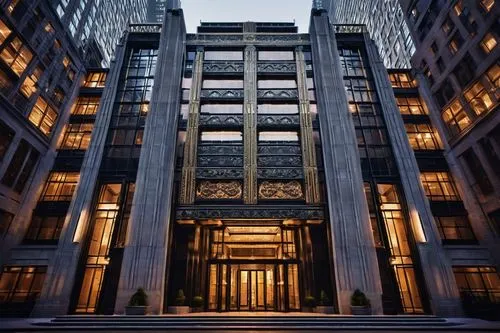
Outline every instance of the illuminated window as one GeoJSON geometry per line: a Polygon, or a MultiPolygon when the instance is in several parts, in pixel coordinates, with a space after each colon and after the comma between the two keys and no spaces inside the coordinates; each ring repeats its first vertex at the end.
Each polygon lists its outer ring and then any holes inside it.
{"type": "Polygon", "coordinates": [[[92,123],[88,124],[85,123],[81,124],[69,124],[66,126],[62,142],[59,149],[78,150],[87,150],[88,146],[89,146],[93,125],[92,123]]]}
{"type": "Polygon", "coordinates": [[[13,188],[16,192],[21,193],[23,190],[39,158],[39,152],[32,147],[26,140],[22,139],[19,144],[4,174],[1,182],[6,186],[13,188]]]}
{"type": "Polygon", "coordinates": [[[224,142],[242,142],[242,132],[238,131],[203,131],[201,134],[201,141],[212,141],[217,142],[215,141],[224,142]]]}
{"type": "Polygon", "coordinates": [[[468,218],[465,216],[443,216],[439,217],[434,217],[441,237],[444,243],[451,241],[475,241],[475,237],[471,228],[468,218]]]}
{"type": "Polygon", "coordinates": [[[295,80],[258,80],[258,88],[261,89],[293,89],[297,88],[297,84],[295,80]]]}
{"type": "Polygon", "coordinates": [[[421,103],[419,98],[417,97],[397,97],[397,103],[400,110],[401,114],[406,115],[422,115],[426,114],[426,112],[421,103]]]}
{"type": "Polygon", "coordinates": [[[492,67],[487,70],[486,75],[488,79],[491,83],[494,88],[500,88],[500,67],[498,64],[494,64],[492,67]]]}
{"type": "Polygon", "coordinates": [[[433,150],[442,149],[441,143],[433,129],[430,124],[411,124],[407,123],[405,126],[408,137],[411,145],[414,150],[433,150]]]}
{"type": "Polygon", "coordinates": [[[490,12],[490,11],[494,5],[495,4],[495,0],[480,0],[480,3],[482,7],[486,12],[490,12]]]}
{"type": "Polygon", "coordinates": [[[10,13],[12,13],[16,7],[17,5],[20,1],[21,0],[12,0],[8,7],[9,14],[10,13]]]}
{"type": "Polygon", "coordinates": [[[473,303],[477,302],[484,305],[484,302],[498,304],[500,301],[500,277],[495,268],[486,266],[472,266],[467,267],[455,266],[453,270],[457,284],[460,291],[463,301],[469,303],[463,305],[473,305],[473,303]]]}
{"type": "Polygon", "coordinates": [[[414,88],[416,87],[416,83],[414,79],[412,79],[410,74],[408,73],[390,73],[389,76],[390,81],[393,88],[414,88]]]}
{"type": "Polygon", "coordinates": [[[447,126],[448,129],[451,135],[454,136],[458,134],[467,127],[468,127],[471,121],[465,112],[459,100],[457,99],[442,113],[442,117],[447,126]]]}
{"type": "Polygon", "coordinates": [[[258,54],[258,60],[281,61],[290,61],[294,60],[294,52],[292,51],[259,51],[258,54]]]}
{"type": "Polygon", "coordinates": [[[243,89],[243,80],[212,80],[206,79],[208,80],[203,80],[202,88],[205,89],[243,89]]]}
{"type": "Polygon", "coordinates": [[[460,0],[453,8],[456,15],[459,16],[462,14],[463,10],[463,5],[462,0],[460,0]]]}
{"type": "Polygon", "coordinates": [[[297,104],[259,104],[258,107],[258,113],[261,114],[298,114],[299,112],[299,108],[297,104]]]}
{"type": "Polygon", "coordinates": [[[209,61],[214,60],[236,61],[240,61],[243,60],[243,52],[241,51],[205,51],[204,54],[204,59],[209,61]]]}
{"type": "Polygon", "coordinates": [[[0,303],[7,307],[9,306],[5,304],[20,303],[27,303],[36,301],[40,295],[45,277],[46,271],[46,266],[4,266],[0,278],[0,303]]]}
{"type": "Polygon", "coordinates": [[[42,74],[42,69],[40,68],[36,68],[31,75],[26,76],[26,77],[20,88],[21,93],[26,97],[29,98],[35,93],[37,92],[37,87],[36,85],[42,74]]]}
{"type": "Polygon", "coordinates": [[[488,94],[485,88],[482,83],[479,81],[472,85],[472,87],[466,91],[464,95],[467,101],[476,114],[479,115],[485,112],[490,110],[494,105],[491,98],[488,94]]]}
{"type": "Polygon", "coordinates": [[[15,134],[14,130],[13,130],[6,124],[1,120],[0,121],[0,162],[3,160],[14,138],[15,134]]]}
{"type": "Polygon", "coordinates": [[[457,31],[453,36],[448,45],[449,51],[450,49],[451,54],[456,54],[464,42],[464,41],[461,35],[460,36],[460,32],[457,31]]]}
{"type": "Polygon", "coordinates": [[[459,201],[460,199],[458,192],[455,186],[454,182],[449,173],[445,172],[422,172],[420,176],[421,181],[423,185],[426,195],[430,201],[459,201]]]}
{"type": "Polygon", "coordinates": [[[102,88],[105,86],[106,76],[107,78],[107,73],[103,72],[89,72],[86,76],[83,86],[85,87],[92,88],[102,88]]]}
{"type": "Polygon", "coordinates": [[[205,104],[201,105],[201,113],[214,114],[242,114],[243,110],[243,105],[241,104],[205,104]]]}
{"type": "Polygon", "coordinates": [[[284,141],[291,142],[298,142],[299,140],[299,136],[298,132],[286,131],[273,131],[275,132],[267,131],[261,131],[263,132],[259,132],[259,142],[266,142],[264,141],[271,142],[281,141],[284,142],[284,141]]]}
{"type": "Polygon", "coordinates": [[[33,57],[32,53],[22,42],[19,38],[15,37],[3,50],[0,54],[0,58],[11,68],[13,72],[19,76],[21,76],[24,71],[28,66],[33,57]]]}
{"type": "Polygon", "coordinates": [[[42,97],[38,97],[37,101],[30,113],[28,118],[32,124],[39,128],[46,137],[50,135],[55,124],[58,115],[56,111],[50,106],[48,104],[42,97]]]}
{"type": "Polygon", "coordinates": [[[453,22],[449,16],[448,16],[441,27],[441,28],[446,35],[447,37],[452,30],[453,30],[454,26],[453,22]]]}
{"type": "Polygon", "coordinates": [[[46,32],[50,33],[54,33],[55,31],[55,30],[51,23],[47,23],[45,26],[45,28],[44,28],[46,32]]]}
{"type": "Polygon", "coordinates": [[[0,21],[0,44],[3,44],[9,35],[10,35],[11,31],[5,23],[1,20],[0,21]]]}
{"type": "Polygon", "coordinates": [[[59,238],[64,224],[65,216],[33,216],[30,226],[25,237],[25,241],[31,242],[32,241],[57,241],[59,238]]]}
{"type": "Polygon", "coordinates": [[[97,112],[99,106],[100,98],[98,97],[79,97],[76,102],[71,112],[74,115],[95,115],[97,112]]]}
{"type": "Polygon", "coordinates": [[[41,201],[71,201],[74,192],[76,188],[77,184],[79,180],[79,172],[52,172],[49,176],[42,194],[41,201]]]}
{"type": "Polygon", "coordinates": [[[486,54],[488,54],[496,47],[498,43],[497,40],[493,34],[488,32],[481,41],[480,43],[481,47],[486,54]]]}

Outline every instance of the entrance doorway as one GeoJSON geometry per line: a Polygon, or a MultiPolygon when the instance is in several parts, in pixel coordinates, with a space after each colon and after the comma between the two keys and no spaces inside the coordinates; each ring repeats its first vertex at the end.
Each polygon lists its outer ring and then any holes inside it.
{"type": "Polygon", "coordinates": [[[274,306],[274,291],[273,274],[272,270],[267,271],[263,270],[240,270],[238,276],[238,286],[239,310],[244,311],[246,310],[251,311],[259,311],[266,310],[266,307],[273,308],[274,306]]]}

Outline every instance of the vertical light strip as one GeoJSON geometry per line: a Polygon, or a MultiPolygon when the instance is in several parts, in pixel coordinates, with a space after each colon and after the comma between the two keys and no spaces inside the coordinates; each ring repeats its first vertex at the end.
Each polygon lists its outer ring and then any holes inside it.
{"type": "Polygon", "coordinates": [[[257,204],[257,131],[256,127],[257,123],[257,115],[256,111],[257,107],[257,54],[255,46],[250,45],[246,47],[245,51],[244,76],[244,128],[244,204],[257,204]]]}
{"type": "Polygon", "coordinates": [[[310,112],[310,106],[307,83],[307,76],[304,55],[300,46],[296,51],[297,82],[299,101],[299,109],[301,133],[301,144],[304,173],[305,190],[306,202],[310,204],[320,203],[320,198],[318,174],[313,133],[312,118],[310,112]]]}
{"type": "Polygon", "coordinates": [[[203,51],[198,48],[196,55],[195,62],[193,67],[192,84],[190,94],[189,110],[186,137],[184,149],[184,157],[182,173],[180,202],[182,204],[190,204],[194,203],[196,190],[196,173],[197,157],[198,135],[200,101],[202,81],[203,63],[203,51]]]}

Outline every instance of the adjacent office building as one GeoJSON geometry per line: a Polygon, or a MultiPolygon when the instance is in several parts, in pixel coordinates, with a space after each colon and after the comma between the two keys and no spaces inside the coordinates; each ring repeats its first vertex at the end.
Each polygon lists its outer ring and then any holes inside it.
{"type": "Polygon", "coordinates": [[[25,215],[8,235],[18,242],[5,255],[0,278],[2,308],[42,316],[61,314],[121,314],[131,295],[141,286],[148,295],[152,313],[161,314],[173,303],[179,290],[183,290],[189,300],[202,295],[204,311],[300,311],[307,296],[328,295],[337,313],[350,314],[350,297],[355,289],[361,289],[370,299],[373,314],[462,314],[461,297],[467,301],[477,296],[490,304],[498,302],[499,279],[491,249],[485,241],[492,233],[467,216],[462,197],[442,156],[442,141],[431,125],[412,76],[406,72],[392,72],[390,77],[380,59],[376,47],[363,26],[331,26],[327,11],[314,7],[309,34],[299,34],[294,23],[202,23],[196,33],[186,33],[182,9],[168,8],[163,24],[132,25],[118,46],[110,70],[88,72],[64,132],[59,138],[57,159],[39,192],[21,204],[25,215]],[[464,247],[447,248],[448,243],[464,247]],[[471,247],[473,255],[464,255],[471,247]]]}
{"type": "Polygon", "coordinates": [[[167,0],[149,0],[148,2],[147,17],[147,21],[150,22],[162,23],[165,13],[166,8],[167,0]]]}
{"type": "MultiPolygon", "coordinates": [[[[500,92],[500,47],[499,24],[500,6],[498,1],[490,0],[472,1],[463,0],[459,1],[401,1],[405,15],[417,46],[417,50],[411,61],[417,72],[417,77],[421,83],[420,90],[428,105],[432,119],[444,140],[445,153],[449,162],[453,166],[458,177],[464,181],[465,194],[469,197],[469,209],[490,228],[500,232],[500,175],[498,166],[500,161],[500,114],[499,110],[500,92]]],[[[498,243],[498,237],[491,241],[498,243]]]]}
{"type": "Polygon", "coordinates": [[[329,12],[332,23],[337,24],[362,24],[366,25],[371,37],[375,42],[378,48],[381,57],[384,63],[387,68],[411,68],[410,59],[415,51],[414,43],[404,17],[402,9],[397,0],[317,0],[316,2],[329,12]]]}
{"type": "MultiPolygon", "coordinates": [[[[95,0],[50,0],[50,3],[56,12],[64,26],[69,30],[69,34],[73,37],[77,46],[82,49],[86,55],[85,59],[87,64],[94,66],[109,66],[109,62],[114,52],[114,48],[123,32],[130,23],[146,22],[148,4],[148,0],[123,0],[117,1],[95,0]]],[[[31,3],[31,1],[21,0],[19,2],[31,3]]]]}

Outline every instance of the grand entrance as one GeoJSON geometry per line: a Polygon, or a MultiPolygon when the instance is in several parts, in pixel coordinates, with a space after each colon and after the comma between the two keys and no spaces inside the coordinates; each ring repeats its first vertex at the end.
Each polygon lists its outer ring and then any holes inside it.
{"type": "Polygon", "coordinates": [[[296,245],[297,231],[292,228],[284,228],[277,226],[269,226],[247,227],[237,226],[239,227],[226,227],[212,230],[210,239],[211,257],[208,266],[208,310],[223,311],[291,311],[300,309],[300,285],[299,273],[300,261],[297,257],[296,245]]]}

